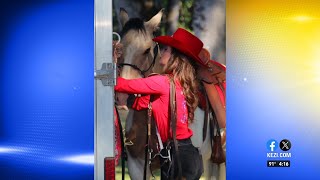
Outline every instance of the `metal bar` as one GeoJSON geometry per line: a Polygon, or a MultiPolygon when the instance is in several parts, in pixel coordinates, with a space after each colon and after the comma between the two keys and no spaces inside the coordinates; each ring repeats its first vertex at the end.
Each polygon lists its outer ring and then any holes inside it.
{"type": "MultiPolygon", "coordinates": [[[[113,86],[104,86],[100,80],[95,79],[95,125],[94,134],[95,132],[94,141],[95,156],[94,177],[95,180],[103,180],[105,175],[104,160],[107,157],[114,157],[114,112],[113,114],[114,95],[113,86]]],[[[94,69],[95,71],[102,67],[103,63],[113,63],[112,56],[112,0],[95,0],[94,3],[95,3],[94,8],[95,8],[94,15],[95,19],[94,23],[94,28],[95,32],[94,36],[95,42],[95,65],[94,69]]]]}

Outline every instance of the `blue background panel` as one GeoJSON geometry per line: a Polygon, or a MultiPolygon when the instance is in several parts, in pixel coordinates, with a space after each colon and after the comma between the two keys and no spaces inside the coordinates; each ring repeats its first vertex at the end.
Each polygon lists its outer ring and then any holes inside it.
{"type": "Polygon", "coordinates": [[[0,169],[1,179],[93,179],[94,173],[94,83],[93,75],[94,63],[94,0],[72,1],[36,1],[10,1],[1,3],[0,58],[0,157],[0,169]]]}

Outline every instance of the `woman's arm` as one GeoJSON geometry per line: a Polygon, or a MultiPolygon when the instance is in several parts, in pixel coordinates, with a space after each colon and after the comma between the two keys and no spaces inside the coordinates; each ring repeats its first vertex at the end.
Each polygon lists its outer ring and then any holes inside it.
{"type": "Polygon", "coordinates": [[[119,77],[117,79],[117,84],[115,87],[115,91],[131,94],[162,94],[169,90],[168,87],[168,83],[166,77],[161,75],[157,75],[155,76],[151,76],[151,77],[135,79],[127,80],[123,78],[119,77]]]}

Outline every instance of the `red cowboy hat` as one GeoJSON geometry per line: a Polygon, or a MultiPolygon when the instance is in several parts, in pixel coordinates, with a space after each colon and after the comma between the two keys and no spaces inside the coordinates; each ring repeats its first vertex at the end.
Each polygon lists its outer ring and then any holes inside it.
{"type": "Polygon", "coordinates": [[[176,49],[195,60],[199,63],[199,64],[204,65],[202,60],[198,57],[199,54],[202,49],[203,45],[202,41],[200,40],[195,36],[186,30],[181,28],[178,28],[175,33],[171,36],[159,36],[153,39],[153,41],[166,45],[170,46],[176,49]]]}

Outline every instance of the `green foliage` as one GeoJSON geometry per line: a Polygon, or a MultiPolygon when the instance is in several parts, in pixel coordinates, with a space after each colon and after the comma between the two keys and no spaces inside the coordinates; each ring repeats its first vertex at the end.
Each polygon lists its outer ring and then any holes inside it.
{"type": "Polygon", "coordinates": [[[182,4],[180,11],[179,22],[179,27],[182,27],[189,30],[190,31],[192,31],[192,24],[193,8],[194,0],[181,0],[182,4]]]}

